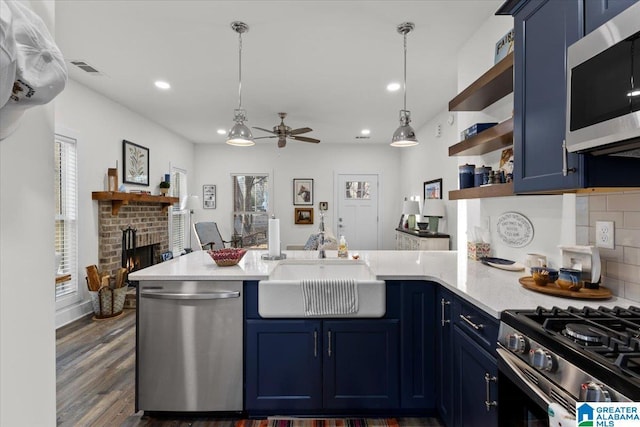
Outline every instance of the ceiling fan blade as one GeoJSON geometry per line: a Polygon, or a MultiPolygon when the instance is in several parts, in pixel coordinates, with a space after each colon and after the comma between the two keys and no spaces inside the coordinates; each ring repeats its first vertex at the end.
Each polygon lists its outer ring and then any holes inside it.
{"type": "Polygon", "coordinates": [[[291,135],[295,135],[310,132],[312,131],[312,129],[308,127],[306,127],[302,128],[294,129],[289,132],[290,134],[291,135]]]}
{"type": "Polygon", "coordinates": [[[279,148],[282,148],[286,146],[286,139],[284,138],[279,138],[278,143],[279,144],[277,144],[279,148]]]}
{"type": "Polygon", "coordinates": [[[275,134],[277,133],[271,130],[266,129],[258,127],[253,127],[253,129],[257,129],[263,131],[274,134],[275,134]]]}
{"type": "Polygon", "coordinates": [[[278,137],[275,135],[271,136],[254,137],[253,139],[270,139],[278,137]]]}
{"type": "Polygon", "coordinates": [[[299,141],[314,143],[319,143],[320,141],[320,140],[312,138],[300,136],[292,136],[289,138],[299,141]]]}

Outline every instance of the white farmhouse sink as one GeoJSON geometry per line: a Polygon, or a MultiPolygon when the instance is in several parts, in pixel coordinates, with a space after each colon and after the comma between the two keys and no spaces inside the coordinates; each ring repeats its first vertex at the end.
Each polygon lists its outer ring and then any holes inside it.
{"type": "Polygon", "coordinates": [[[258,311],[261,317],[270,318],[299,318],[310,317],[305,314],[305,304],[302,289],[302,281],[312,279],[318,280],[351,279],[356,282],[358,309],[355,313],[336,315],[313,316],[311,317],[352,318],[376,318],[384,316],[386,309],[386,298],[385,281],[377,280],[375,276],[363,261],[319,259],[317,260],[286,260],[279,263],[267,280],[260,281],[258,288],[258,311]]]}

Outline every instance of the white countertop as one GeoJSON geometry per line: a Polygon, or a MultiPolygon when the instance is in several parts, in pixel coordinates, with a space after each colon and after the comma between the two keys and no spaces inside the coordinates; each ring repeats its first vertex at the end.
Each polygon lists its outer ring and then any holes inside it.
{"type": "MultiPolygon", "coordinates": [[[[367,263],[378,279],[385,280],[430,280],[438,282],[496,318],[506,309],[530,309],[540,306],[548,308],[555,306],[563,308],[570,306],[578,307],[589,306],[595,307],[602,306],[608,307],[638,305],[637,302],[614,296],[607,300],[586,300],[555,297],[525,289],[518,283],[518,278],[528,274],[523,271],[512,272],[486,266],[477,261],[470,260],[455,251],[359,251],[360,259],[367,263]]],[[[130,274],[130,279],[138,281],[157,280],[263,280],[268,278],[279,261],[265,261],[260,258],[267,251],[249,250],[237,266],[219,268],[205,251],[198,251],[166,261],[130,274]]],[[[318,251],[285,251],[288,259],[318,259],[318,251]]],[[[337,251],[326,251],[327,259],[337,259],[337,251]]]]}

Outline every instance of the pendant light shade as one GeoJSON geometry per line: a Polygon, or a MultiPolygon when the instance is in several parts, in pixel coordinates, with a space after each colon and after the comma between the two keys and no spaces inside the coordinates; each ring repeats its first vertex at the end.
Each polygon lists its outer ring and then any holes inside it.
{"type": "Polygon", "coordinates": [[[248,32],[249,28],[247,24],[239,21],[233,21],[231,27],[239,36],[239,91],[238,89],[239,101],[238,108],[234,110],[234,119],[235,123],[228,134],[226,143],[235,146],[251,146],[255,144],[250,129],[243,123],[246,119],[246,113],[241,104],[242,98],[242,34],[248,32]]]}
{"type": "Polygon", "coordinates": [[[410,125],[410,112],[406,108],[406,58],[407,46],[406,35],[414,29],[414,24],[410,22],[405,22],[397,26],[397,32],[403,35],[404,45],[404,103],[404,107],[400,112],[400,125],[393,134],[392,141],[390,145],[396,147],[407,147],[417,145],[418,141],[414,130],[410,125]]]}

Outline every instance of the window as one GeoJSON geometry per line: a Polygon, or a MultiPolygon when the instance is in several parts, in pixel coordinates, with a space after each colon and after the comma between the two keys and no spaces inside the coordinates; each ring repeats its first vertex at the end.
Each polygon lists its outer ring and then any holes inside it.
{"type": "Polygon", "coordinates": [[[189,211],[186,207],[187,193],[187,174],[186,170],[172,167],[170,192],[173,197],[179,198],[179,201],[174,204],[171,211],[171,219],[170,230],[171,240],[170,249],[176,256],[184,252],[187,245],[187,234],[190,230],[190,220],[189,211]]]}
{"type": "Polygon", "coordinates": [[[241,247],[266,247],[268,237],[268,199],[269,191],[268,182],[269,178],[268,175],[249,175],[233,174],[233,220],[234,240],[239,239],[241,247]]]}
{"type": "Polygon", "coordinates": [[[77,237],[77,143],[76,139],[56,134],[54,151],[55,177],[54,181],[55,189],[55,244],[56,260],[60,262],[56,267],[57,276],[55,294],[57,308],[74,302],[78,299],[77,237]]]}

